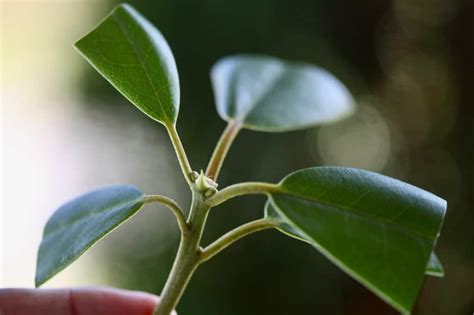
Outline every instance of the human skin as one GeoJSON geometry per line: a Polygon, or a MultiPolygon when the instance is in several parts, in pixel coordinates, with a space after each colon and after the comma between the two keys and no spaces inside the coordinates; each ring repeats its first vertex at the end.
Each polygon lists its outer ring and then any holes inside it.
{"type": "Polygon", "coordinates": [[[143,292],[131,291],[100,287],[92,288],[76,288],[54,289],[0,289],[0,315],[92,315],[151,315],[160,300],[157,296],[143,292]]]}

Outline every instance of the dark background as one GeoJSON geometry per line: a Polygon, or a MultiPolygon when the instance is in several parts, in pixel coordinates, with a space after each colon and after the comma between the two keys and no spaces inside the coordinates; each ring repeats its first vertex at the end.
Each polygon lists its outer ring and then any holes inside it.
{"type": "MultiPolygon", "coordinates": [[[[242,131],[230,152],[219,181],[220,188],[239,181],[255,180],[275,182],[294,170],[317,165],[344,165],[376,171],[409,182],[448,199],[448,212],[436,252],[447,270],[444,278],[427,277],[413,314],[469,315],[474,312],[474,75],[474,2],[470,0],[375,0],[347,1],[337,0],[299,1],[279,0],[201,1],[179,0],[135,1],[131,3],[161,30],[173,50],[179,70],[182,92],[178,128],[192,165],[197,170],[204,168],[225,124],[216,113],[208,74],[211,66],[220,58],[233,53],[259,53],[316,64],[329,70],[348,86],[358,103],[359,110],[353,117],[336,124],[302,131],[277,134],[242,131]]],[[[21,266],[28,261],[28,282],[32,279],[35,252],[19,245],[22,239],[28,240],[28,248],[35,248],[40,239],[40,228],[34,230],[34,238],[19,232],[31,230],[24,222],[33,222],[40,227],[57,205],[84,190],[108,183],[134,183],[148,192],[169,195],[187,207],[189,194],[163,127],[149,119],[132,106],[71,49],[72,43],[92,28],[117,2],[107,1],[42,2],[7,1],[1,18],[14,35],[1,49],[7,61],[15,59],[15,73],[35,74],[16,78],[8,68],[2,74],[2,122],[6,124],[6,161],[4,169],[5,204],[15,206],[6,210],[2,229],[7,243],[6,274],[15,280],[27,272],[21,266]],[[56,87],[54,100],[35,90],[56,87]],[[78,78],[71,85],[77,95],[63,88],[65,79],[78,78]],[[58,126],[45,137],[43,131],[54,124],[58,126]],[[13,224],[9,217],[19,213],[20,221],[13,224]],[[23,112],[14,112],[24,104],[32,105],[23,112]],[[17,200],[34,203],[28,209],[17,200]],[[47,110],[67,114],[46,115],[47,110]],[[32,55],[41,56],[41,60],[32,62],[32,55]],[[22,178],[38,177],[31,183],[22,178]],[[29,253],[28,258],[18,259],[23,253],[29,253]]],[[[337,268],[313,248],[274,231],[265,231],[244,239],[201,267],[194,276],[178,308],[179,314],[224,314],[229,315],[252,314],[397,314],[394,310],[337,268]]],[[[159,294],[169,271],[178,245],[178,232],[172,216],[157,207],[148,208],[118,229],[60,275],[62,286],[95,282],[159,294]]],[[[261,197],[242,197],[214,209],[210,216],[204,238],[206,244],[235,226],[262,215],[265,200],[261,197]]]]}
{"type": "MultiPolygon", "coordinates": [[[[437,251],[447,271],[444,279],[428,277],[415,308],[415,314],[471,314],[474,309],[474,228],[473,194],[474,126],[473,92],[474,18],[472,1],[411,0],[383,1],[284,1],[280,0],[242,1],[130,1],[134,6],[158,26],[169,42],[176,57],[182,86],[182,99],[178,127],[194,168],[204,168],[214,145],[226,124],[216,115],[208,74],[213,63],[221,57],[235,53],[259,53],[314,63],[330,70],[346,84],[358,100],[378,115],[352,118],[365,128],[360,137],[370,136],[381,119],[390,135],[373,145],[390,146],[389,155],[380,167],[356,158],[364,158],[364,149],[377,153],[370,142],[339,152],[356,157],[353,162],[423,187],[448,199],[449,209],[437,251]]],[[[183,314],[396,314],[391,308],[342,272],[312,248],[275,232],[264,232],[240,242],[198,270],[183,298],[178,310],[183,314]]],[[[246,180],[277,181],[293,170],[328,163],[319,146],[308,148],[312,138],[318,138],[318,130],[276,134],[242,131],[231,150],[220,180],[220,186],[246,180]]],[[[120,279],[125,287],[160,292],[176,249],[177,240],[159,255],[134,260],[133,252],[116,250],[110,253],[109,260],[128,260],[121,267],[128,276],[120,279]]],[[[264,199],[245,197],[222,206],[211,214],[204,240],[209,241],[240,223],[261,216],[264,199]]],[[[124,101],[105,81],[92,71],[86,71],[82,83],[85,96],[115,104],[124,101]]],[[[136,111],[129,119],[142,119],[144,124],[154,124],[136,111]]],[[[344,135],[344,121],[330,136],[344,135]]],[[[164,133],[163,127],[156,125],[156,132],[164,133]]],[[[187,191],[183,181],[183,195],[187,191]]]]}

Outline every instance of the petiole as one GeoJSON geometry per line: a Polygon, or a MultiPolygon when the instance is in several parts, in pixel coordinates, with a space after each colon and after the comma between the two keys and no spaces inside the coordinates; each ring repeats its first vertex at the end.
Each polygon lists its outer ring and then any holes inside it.
{"type": "Polygon", "coordinates": [[[259,220],[252,221],[242,225],[232,230],[225,234],[215,241],[206,247],[201,253],[199,259],[199,263],[202,263],[210,259],[237,241],[244,237],[256,232],[276,227],[278,225],[275,221],[268,219],[257,219],[259,220]]]}
{"type": "Polygon", "coordinates": [[[206,200],[207,206],[214,207],[224,202],[229,199],[234,198],[238,196],[250,194],[267,194],[280,192],[283,190],[276,184],[261,182],[243,182],[245,183],[240,183],[229,186],[216,193],[212,196],[206,200]]]}
{"type": "Polygon", "coordinates": [[[146,195],[143,199],[144,204],[148,203],[157,202],[162,204],[169,208],[175,216],[177,220],[180,229],[183,234],[188,231],[188,225],[187,225],[183,210],[181,208],[175,201],[170,198],[164,196],[156,195],[146,195]]]}

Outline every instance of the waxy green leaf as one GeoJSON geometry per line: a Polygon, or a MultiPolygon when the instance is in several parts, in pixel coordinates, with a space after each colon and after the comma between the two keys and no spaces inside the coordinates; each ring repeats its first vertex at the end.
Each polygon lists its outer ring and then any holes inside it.
{"type": "Polygon", "coordinates": [[[421,287],[426,273],[432,274],[431,270],[439,270],[439,266],[433,268],[432,254],[446,210],[446,203],[443,199],[416,187],[388,177],[367,171],[338,167],[316,167],[295,172],[283,179],[280,184],[282,192],[270,196],[271,205],[267,206],[266,215],[280,223],[279,229],[293,237],[309,242],[348,274],[363,284],[390,304],[403,313],[409,313],[421,287]]]}
{"type": "Polygon", "coordinates": [[[117,226],[127,220],[140,209],[143,204],[143,193],[136,187],[124,185],[112,185],[90,192],[75,199],[60,207],[51,217],[45,227],[38,254],[35,284],[38,287],[69,265],[80,256],[95,243],[117,226]]]}
{"type": "Polygon", "coordinates": [[[351,113],[354,108],[354,100],[344,85],[328,72],[320,68],[309,64],[288,62],[272,57],[255,55],[237,55],[224,58],[216,63],[212,68],[211,75],[218,113],[224,120],[229,121],[235,120],[240,122],[243,128],[271,132],[277,132],[301,129],[324,123],[330,122],[343,118],[351,113]]]}
{"type": "MultiPolygon", "coordinates": [[[[287,223],[279,216],[274,207],[268,199],[264,209],[266,218],[269,218],[279,223],[277,228],[280,232],[298,240],[306,242],[316,247],[318,246],[317,243],[312,242],[312,240],[307,238],[303,235],[297,230],[287,223]]],[[[427,275],[438,277],[444,277],[444,269],[436,254],[432,252],[425,271],[427,275]]]]}
{"type": "Polygon", "coordinates": [[[178,115],[180,95],[178,74],[174,58],[170,48],[162,35],[154,26],[132,7],[126,4],[121,4],[114,9],[95,29],[78,41],[75,45],[82,55],[90,62],[92,66],[132,103],[144,113],[153,119],[166,125],[175,123],[178,115]]]}

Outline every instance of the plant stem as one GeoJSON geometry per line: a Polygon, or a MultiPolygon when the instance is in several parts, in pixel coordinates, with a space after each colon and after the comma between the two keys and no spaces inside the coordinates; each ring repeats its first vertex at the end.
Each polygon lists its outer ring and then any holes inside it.
{"type": "Polygon", "coordinates": [[[181,141],[176,129],[176,127],[173,123],[173,125],[166,125],[167,130],[174,148],[183,174],[189,186],[191,186],[192,182],[191,177],[192,169],[189,162],[181,141]]]}
{"type": "Polygon", "coordinates": [[[235,120],[231,120],[228,124],[221,136],[216,146],[212,156],[207,167],[206,172],[206,176],[210,178],[216,182],[223,163],[226,156],[235,138],[239,132],[241,127],[241,122],[235,120]]]}
{"type": "Polygon", "coordinates": [[[210,259],[235,242],[246,236],[256,232],[276,227],[277,223],[272,220],[268,219],[257,219],[259,220],[252,221],[242,225],[230,231],[222,236],[204,249],[199,259],[199,263],[202,263],[210,259]]]}
{"type": "Polygon", "coordinates": [[[178,252],[178,253],[167,281],[161,293],[161,297],[160,302],[154,314],[157,315],[170,315],[176,307],[187,285],[198,265],[197,259],[197,255],[190,241],[186,240],[182,237],[178,252]]]}
{"type": "MultiPolygon", "coordinates": [[[[187,159],[185,152],[174,125],[170,125],[167,129],[176,152],[183,173],[193,193],[191,207],[187,222],[184,218],[183,211],[175,202],[168,198],[160,196],[146,196],[143,202],[150,202],[155,201],[160,202],[168,206],[176,216],[182,232],[178,252],[165,285],[161,293],[161,300],[153,315],[170,315],[176,307],[184,291],[194,272],[201,263],[208,260],[221,251],[239,239],[249,234],[276,226],[275,223],[267,219],[258,220],[243,225],[226,234],[212,244],[203,252],[200,243],[210,208],[219,204],[230,198],[245,194],[266,194],[281,191],[280,187],[274,184],[255,182],[242,183],[230,186],[210,197],[206,198],[210,188],[206,185],[202,185],[202,181],[196,180],[196,184],[192,178],[192,170],[187,159]]],[[[224,132],[215,150],[206,172],[216,180],[226,154],[240,127],[240,123],[231,122],[224,132]]]]}
{"type": "Polygon", "coordinates": [[[249,194],[268,194],[276,192],[283,192],[279,185],[261,182],[243,182],[245,183],[240,183],[229,186],[218,192],[206,200],[206,202],[210,207],[214,207],[224,202],[229,199],[239,196],[249,194]]]}
{"type": "Polygon", "coordinates": [[[199,264],[199,258],[202,250],[199,246],[208,214],[209,208],[204,202],[204,197],[203,192],[193,189],[193,197],[188,222],[188,231],[182,235],[177,255],[166,283],[161,293],[160,303],[155,311],[154,315],[170,315],[177,305],[188,283],[199,264]]]}
{"type": "Polygon", "coordinates": [[[164,196],[156,195],[146,195],[143,200],[144,203],[158,202],[164,205],[170,209],[172,211],[176,218],[180,229],[182,234],[183,234],[188,230],[188,226],[185,219],[183,211],[179,205],[173,200],[170,198],[164,196]]]}

